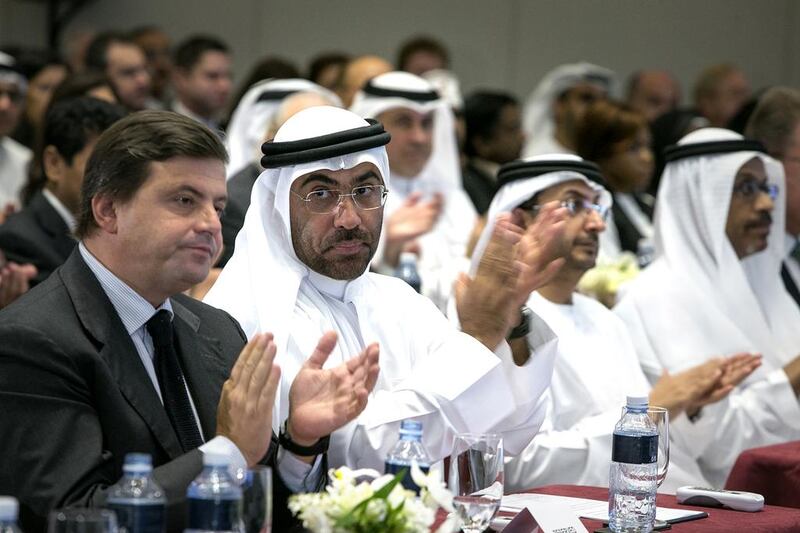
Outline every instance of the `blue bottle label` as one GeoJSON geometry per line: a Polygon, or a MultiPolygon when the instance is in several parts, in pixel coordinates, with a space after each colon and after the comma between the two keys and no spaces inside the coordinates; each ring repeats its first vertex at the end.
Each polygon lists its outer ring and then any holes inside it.
{"type": "Polygon", "coordinates": [[[202,499],[190,498],[188,502],[189,504],[189,529],[196,530],[229,531],[238,530],[240,518],[240,507],[241,501],[234,499],[202,499]]]}
{"type": "Polygon", "coordinates": [[[120,530],[129,533],[162,533],[165,529],[165,509],[164,504],[158,503],[134,505],[108,503],[107,507],[115,512],[117,516],[117,520],[120,530]]]}
{"type": "MultiPolygon", "coordinates": [[[[385,473],[388,474],[395,475],[402,470],[406,468],[406,472],[404,476],[401,480],[403,487],[416,493],[419,494],[420,488],[413,480],[410,473],[411,466],[407,465],[385,462],[385,473]]],[[[429,466],[424,466],[420,465],[419,467],[422,472],[426,474],[429,472],[429,466]]]]}
{"type": "Polygon", "coordinates": [[[657,462],[658,444],[658,435],[623,435],[614,433],[613,437],[612,462],[631,464],[649,464],[657,462]]]}

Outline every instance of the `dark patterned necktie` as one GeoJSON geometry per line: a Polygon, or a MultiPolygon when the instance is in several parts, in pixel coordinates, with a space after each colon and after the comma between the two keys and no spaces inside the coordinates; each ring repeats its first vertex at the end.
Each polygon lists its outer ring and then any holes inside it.
{"type": "Polygon", "coordinates": [[[154,364],[159,385],[165,409],[172,425],[176,432],[184,452],[190,451],[200,446],[203,442],[194,416],[174,342],[173,327],[169,312],[162,309],[150,318],[146,325],[148,331],[152,338],[155,353],[154,364]]]}

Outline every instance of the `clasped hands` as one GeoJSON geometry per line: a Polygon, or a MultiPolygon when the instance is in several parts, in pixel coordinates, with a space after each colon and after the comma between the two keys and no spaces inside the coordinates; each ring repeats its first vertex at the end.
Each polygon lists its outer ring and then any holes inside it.
{"type": "MultiPolygon", "coordinates": [[[[357,417],[366,408],[368,396],[375,386],[379,371],[379,348],[375,342],[355,357],[333,368],[327,369],[322,368],[336,345],[336,333],[327,331],[320,339],[316,348],[295,377],[290,389],[288,427],[292,440],[301,445],[311,445],[357,417]]],[[[274,362],[277,349],[271,333],[255,335],[243,349],[234,365],[229,379],[224,383],[217,413],[217,434],[229,438],[241,451],[249,466],[256,464],[267,454],[272,434],[272,413],[281,375],[280,367],[274,362]]]]}

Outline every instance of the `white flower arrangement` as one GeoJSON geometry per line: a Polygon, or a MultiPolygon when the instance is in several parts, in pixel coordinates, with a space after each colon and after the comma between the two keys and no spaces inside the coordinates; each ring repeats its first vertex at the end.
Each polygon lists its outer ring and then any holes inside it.
{"type": "Polygon", "coordinates": [[[624,284],[634,279],[640,272],[636,256],[629,252],[623,252],[616,261],[605,261],[599,260],[597,265],[585,273],[578,285],[578,291],[599,301],[611,309],[619,299],[621,287],[624,291],[624,284]]]}
{"type": "Polygon", "coordinates": [[[324,492],[293,495],[289,501],[289,508],[302,522],[304,527],[315,533],[363,533],[380,531],[386,533],[429,533],[439,507],[450,513],[450,517],[437,529],[437,533],[452,532],[456,526],[452,503],[452,495],[445,486],[438,471],[426,474],[413,462],[410,472],[413,481],[421,488],[419,497],[412,491],[405,489],[400,482],[406,471],[402,471],[396,475],[383,475],[374,470],[368,469],[352,470],[345,467],[329,470],[330,483],[324,492]],[[358,481],[365,478],[372,481],[358,481]]]}

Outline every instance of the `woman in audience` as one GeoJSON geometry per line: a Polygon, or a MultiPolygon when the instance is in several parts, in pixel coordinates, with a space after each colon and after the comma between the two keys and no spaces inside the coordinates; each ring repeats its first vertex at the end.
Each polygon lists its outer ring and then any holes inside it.
{"type": "Polygon", "coordinates": [[[651,179],[654,167],[650,131],[645,117],[627,105],[610,101],[598,101],[588,109],[576,131],[576,147],[578,155],[599,165],[606,182],[607,189],[612,192],[614,203],[607,229],[601,237],[601,257],[614,260],[624,251],[636,253],[649,249],[649,241],[652,236],[652,215],[653,197],[645,193],[651,179]]]}

